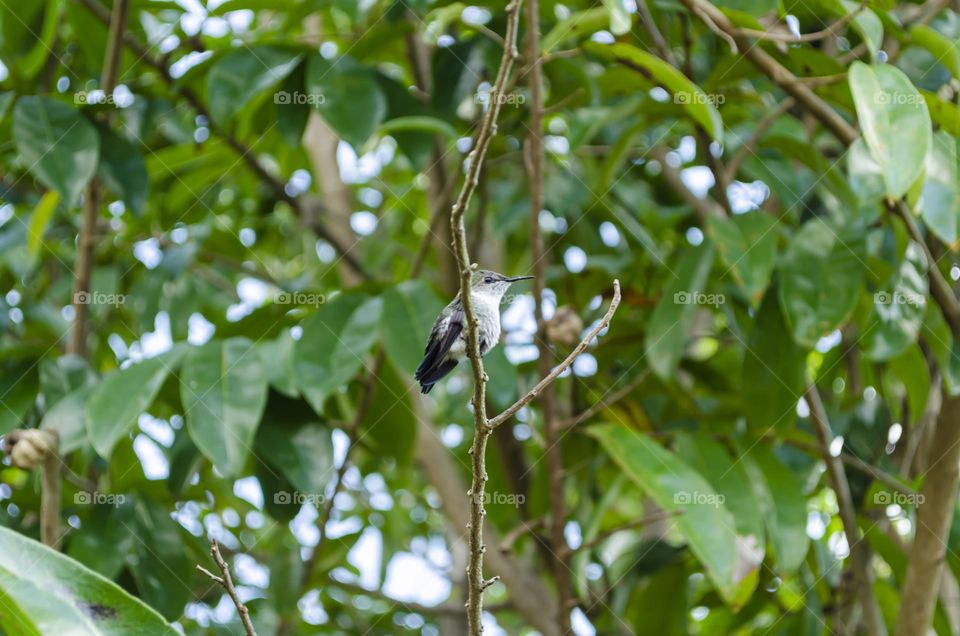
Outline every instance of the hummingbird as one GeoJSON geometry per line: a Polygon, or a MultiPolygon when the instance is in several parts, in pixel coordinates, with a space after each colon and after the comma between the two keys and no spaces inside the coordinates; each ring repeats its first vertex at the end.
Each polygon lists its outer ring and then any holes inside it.
{"type": "MultiPolygon", "coordinates": [[[[420,384],[422,393],[429,393],[435,383],[447,375],[466,355],[466,335],[464,330],[465,316],[459,292],[456,297],[441,311],[434,324],[427,342],[423,359],[415,371],[414,377],[420,384]]],[[[498,343],[501,330],[499,305],[502,298],[512,283],[533,278],[529,276],[508,277],[490,270],[477,270],[471,274],[470,296],[471,306],[477,319],[480,356],[484,355],[498,343]]]]}

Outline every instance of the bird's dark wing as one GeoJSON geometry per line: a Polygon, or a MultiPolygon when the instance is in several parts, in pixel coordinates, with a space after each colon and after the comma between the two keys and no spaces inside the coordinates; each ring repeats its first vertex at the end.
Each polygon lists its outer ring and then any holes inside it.
{"type": "Polygon", "coordinates": [[[442,316],[436,321],[427,342],[424,357],[413,376],[423,384],[434,382],[451,370],[455,365],[444,364],[446,355],[463,330],[464,322],[464,313],[459,301],[455,299],[450,306],[449,322],[442,316]],[[444,366],[443,373],[436,374],[444,366]]]}

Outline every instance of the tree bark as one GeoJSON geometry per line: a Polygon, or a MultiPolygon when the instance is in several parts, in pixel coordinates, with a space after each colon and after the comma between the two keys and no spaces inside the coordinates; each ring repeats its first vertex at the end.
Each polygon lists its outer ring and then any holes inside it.
{"type": "Polygon", "coordinates": [[[895,636],[918,636],[926,633],[931,624],[940,586],[953,511],[956,501],[957,486],[960,475],[960,396],[945,399],[936,425],[928,468],[924,478],[917,507],[915,536],[910,552],[895,636]]]}

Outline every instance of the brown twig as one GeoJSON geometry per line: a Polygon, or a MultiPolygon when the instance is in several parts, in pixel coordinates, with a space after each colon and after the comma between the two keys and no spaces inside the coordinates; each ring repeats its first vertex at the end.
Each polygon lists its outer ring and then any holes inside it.
{"type": "Polygon", "coordinates": [[[764,31],[745,28],[738,29],[737,34],[741,36],[769,41],[793,43],[813,42],[828,38],[844,27],[866,8],[866,2],[862,2],[859,6],[823,29],[819,31],[798,35],[789,32],[771,31],[764,31]]]}
{"type": "Polygon", "coordinates": [[[469,559],[467,571],[468,599],[467,603],[468,629],[472,636],[482,634],[482,593],[499,578],[483,579],[483,554],[486,548],[483,542],[484,500],[485,485],[488,478],[485,467],[486,445],[492,430],[487,424],[486,409],[486,377],[480,353],[477,320],[471,301],[470,290],[472,271],[468,250],[464,217],[471,198],[477,186],[480,172],[491,140],[496,131],[496,124],[501,104],[501,97],[514,62],[518,55],[516,44],[521,0],[512,0],[506,8],[507,17],[506,42],[497,75],[490,93],[489,107],[483,118],[469,157],[469,165],[462,188],[451,210],[451,229],[460,278],[460,297],[464,312],[466,349],[474,374],[474,393],[472,401],[474,410],[475,432],[471,447],[472,479],[468,497],[470,502],[469,547],[469,559]]]}
{"type": "Polygon", "coordinates": [[[573,362],[589,345],[592,340],[604,329],[608,326],[619,305],[621,298],[620,284],[618,280],[613,280],[613,296],[609,308],[604,316],[587,335],[559,365],[552,370],[550,374],[539,382],[527,393],[498,415],[489,420],[488,426],[491,430],[504,423],[535,398],[564,371],[571,366],[573,362]]]}
{"type": "Polygon", "coordinates": [[[228,565],[221,555],[218,542],[213,540],[210,551],[211,555],[221,572],[223,576],[217,576],[199,564],[195,567],[199,571],[218,584],[221,585],[230,597],[236,607],[247,636],[256,636],[256,632],[251,621],[248,609],[240,599],[234,586],[228,565]]]}
{"type": "Polygon", "coordinates": [[[872,591],[873,581],[869,548],[857,525],[856,510],[842,461],[830,452],[830,446],[834,437],[820,395],[813,383],[808,383],[805,392],[805,398],[809,407],[810,417],[821,447],[821,456],[825,463],[832,487],[836,495],[839,512],[847,539],[860,603],[864,618],[866,632],[871,635],[885,634],[886,630],[880,610],[872,591]]]}

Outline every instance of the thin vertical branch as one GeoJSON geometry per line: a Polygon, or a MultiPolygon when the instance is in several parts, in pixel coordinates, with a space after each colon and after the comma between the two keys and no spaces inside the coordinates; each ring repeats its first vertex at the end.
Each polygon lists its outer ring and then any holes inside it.
{"type": "Polygon", "coordinates": [[[244,628],[246,636],[257,636],[249,615],[249,611],[240,598],[234,586],[228,565],[221,554],[218,543],[215,539],[212,543],[210,553],[221,572],[222,576],[218,576],[208,570],[200,565],[196,566],[197,570],[204,574],[213,581],[222,586],[230,597],[237,610],[244,628]]]}
{"type": "Polygon", "coordinates": [[[878,605],[873,593],[873,577],[870,565],[870,551],[859,530],[856,518],[856,509],[842,461],[839,456],[831,455],[830,446],[834,437],[821,399],[814,383],[809,383],[804,394],[810,410],[810,418],[820,443],[822,457],[825,461],[829,478],[836,496],[841,519],[847,539],[858,593],[865,623],[866,633],[872,636],[886,633],[885,625],[878,605]]]}
{"type": "MultiPolygon", "coordinates": [[[[529,133],[526,142],[526,160],[530,191],[530,243],[534,277],[533,288],[535,320],[537,325],[538,371],[541,379],[550,376],[552,355],[549,346],[543,314],[543,294],[548,263],[539,221],[540,212],[543,206],[543,78],[539,52],[540,44],[538,0],[528,0],[526,8],[526,56],[529,64],[528,81],[531,96],[529,133]]],[[[557,587],[559,604],[557,620],[560,631],[565,634],[570,632],[571,589],[569,559],[570,552],[564,534],[566,516],[564,476],[555,394],[552,385],[545,388],[542,395],[542,415],[546,451],[548,484],[550,500],[550,548],[552,553],[554,579],[557,587]]]]}
{"type": "Polygon", "coordinates": [[[495,132],[505,85],[518,52],[516,45],[521,0],[512,0],[506,8],[507,16],[506,43],[497,76],[490,92],[488,109],[484,115],[471,152],[468,158],[469,164],[462,189],[451,210],[451,229],[454,249],[460,274],[460,297],[464,311],[467,354],[471,362],[474,378],[474,393],[472,401],[474,410],[475,432],[470,452],[472,456],[472,481],[468,496],[470,500],[469,561],[467,571],[468,595],[468,626],[471,636],[482,633],[482,594],[496,579],[485,580],[483,574],[483,554],[486,548],[483,542],[484,502],[485,484],[488,478],[485,468],[486,445],[492,430],[487,422],[485,398],[487,377],[484,370],[480,353],[476,319],[470,296],[472,269],[468,250],[464,216],[476,187],[489,144],[495,132]]]}

